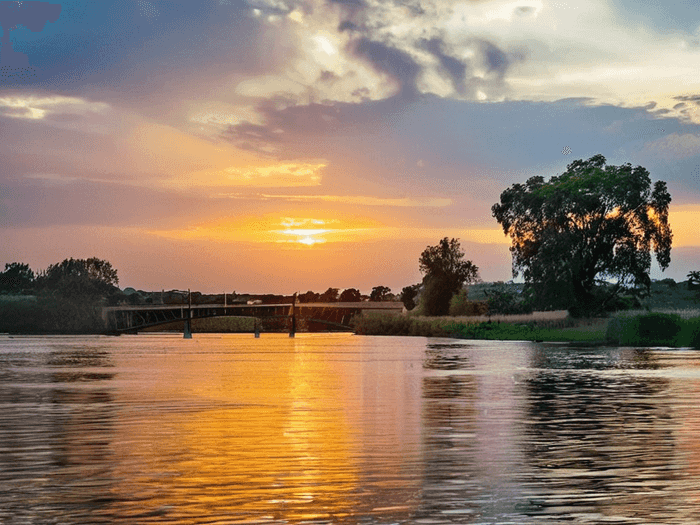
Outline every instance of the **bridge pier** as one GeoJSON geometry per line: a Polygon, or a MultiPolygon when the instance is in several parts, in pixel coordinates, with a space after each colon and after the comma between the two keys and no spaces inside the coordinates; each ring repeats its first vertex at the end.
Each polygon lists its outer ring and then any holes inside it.
{"type": "Polygon", "coordinates": [[[191,339],[192,337],[191,325],[192,315],[193,314],[192,309],[191,292],[188,288],[188,307],[186,316],[187,318],[185,322],[183,337],[185,339],[191,339]]]}

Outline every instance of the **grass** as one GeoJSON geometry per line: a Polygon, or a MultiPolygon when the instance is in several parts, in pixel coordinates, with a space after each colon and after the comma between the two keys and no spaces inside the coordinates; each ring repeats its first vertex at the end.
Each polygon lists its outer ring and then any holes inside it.
{"type": "Polygon", "coordinates": [[[439,337],[450,337],[476,339],[509,340],[601,342],[605,340],[607,319],[571,319],[564,310],[559,312],[535,312],[531,314],[463,317],[434,317],[365,313],[355,320],[355,333],[365,335],[401,335],[439,337]]]}
{"type": "Polygon", "coordinates": [[[660,346],[700,348],[700,311],[693,309],[667,311],[658,312],[637,311],[620,313],[608,318],[576,319],[570,317],[564,312],[535,312],[528,315],[456,317],[434,317],[365,313],[354,320],[354,332],[361,335],[398,335],[496,340],[515,340],[604,344],[612,344],[626,346],[660,346]]]}
{"type": "Polygon", "coordinates": [[[606,333],[606,339],[615,344],[627,346],[656,346],[689,347],[700,348],[700,316],[694,315],[692,311],[681,314],[675,310],[671,312],[663,312],[626,313],[617,315],[610,320],[606,333]]]}

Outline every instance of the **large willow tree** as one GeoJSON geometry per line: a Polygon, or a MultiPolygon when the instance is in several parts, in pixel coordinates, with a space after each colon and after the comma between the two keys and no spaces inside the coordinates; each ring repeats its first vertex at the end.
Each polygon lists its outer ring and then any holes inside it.
{"type": "Polygon", "coordinates": [[[664,182],[651,183],[649,173],[644,167],[631,165],[607,166],[605,157],[599,154],[587,160],[575,160],[562,175],[552,177],[547,183],[542,176],[531,177],[525,184],[515,184],[501,193],[500,202],[492,206],[492,213],[511,240],[513,276],[523,275],[538,308],[566,307],[581,314],[590,314],[599,311],[626,285],[648,286],[652,250],[661,269],[665,270],[670,262],[672,234],[668,221],[668,210],[671,199],[664,182]]]}

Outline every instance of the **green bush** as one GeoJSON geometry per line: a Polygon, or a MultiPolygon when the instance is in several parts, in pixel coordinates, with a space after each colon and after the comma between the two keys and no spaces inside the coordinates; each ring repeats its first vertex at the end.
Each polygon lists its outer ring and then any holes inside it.
{"type": "Polygon", "coordinates": [[[687,319],[683,324],[682,329],[678,337],[678,346],[690,347],[700,349],[700,318],[687,319]]]}
{"type": "Polygon", "coordinates": [[[610,342],[621,345],[632,346],[676,346],[679,341],[679,336],[685,323],[679,315],[658,313],[650,313],[646,314],[628,317],[620,316],[610,319],[605,338],[610,342]]]}
{"type": "Polygon", "coordinates": [[[469,301],[467,291],[463,289],[453,296],[450,302],[449,315],[454,316],[473,316],[486,315],[490,309],[485,302],[479,301],[469,301]]]}
{"type": "Polygon", "coordinates": [[[43,297],[33,301],[0,302],[0,332],[33,334],[38,333],[102,333],[106,330],[101,315],[101,307],[95,303],[66,300],[53,297],[43,297]]]}

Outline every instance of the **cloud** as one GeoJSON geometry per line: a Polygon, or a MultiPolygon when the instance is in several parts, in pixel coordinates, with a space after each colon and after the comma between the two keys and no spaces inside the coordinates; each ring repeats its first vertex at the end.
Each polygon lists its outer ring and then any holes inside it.
{"type": "Polygon", "coordinates": [[[14,93],[0,93],[0,116],[29,120],[46,121],[57,125],[61,125],[74,119],[87,117],[93,115],[103,115],[111,109],[109,105],[103,102],[93,102],[82,98],[57,95],[42,95],[19,93],[14,93]]]}
{"type": "Polygon", "coordinates": [[[666,161],[674,161],[691,157],[700,156],[700,135],[687,133],[673,133],[648,143],[644,147],[644,152],[666,161]]]}
{"type": "Polygon", "coordinates": [[[387,74],[398,82],[398,93],[405,97],[413,97],[416,93],[416,81],[421,69],[420,67],[409,54],[402,50],[366,38],[362,38],[355,44],[354,51],[355,55],[366,59],[378,70],[387,74]]]}
{"type": "Polygon", "coordinates": [[[254,198],[259,198],[265,200],[280,200],[290,202],[314,203],[315,202],[347,204],[357,206],[378,206],[419,208],[426,207],[445,207],[452,204],[452,199],[444,198],[410,198],[406,197],[402,198],[390,198],[366,196],[332,195],[295,195],[261,194],[221,193],[214,196],[218,198],[247,199],[254,198]]]}
{"type": "Polygon", "coordinates": [[[234,187],[300,187],[317,186],[321,184],[323,169],[328,165],[324,162],[283,162],[265,161],[250,165],[230,166],[222,169],[208,170],[179,174],[159,180],[156,184],[167,188],[176,189],[180,191],[192,191],[208,193],[215,189],[234,187]]]}

